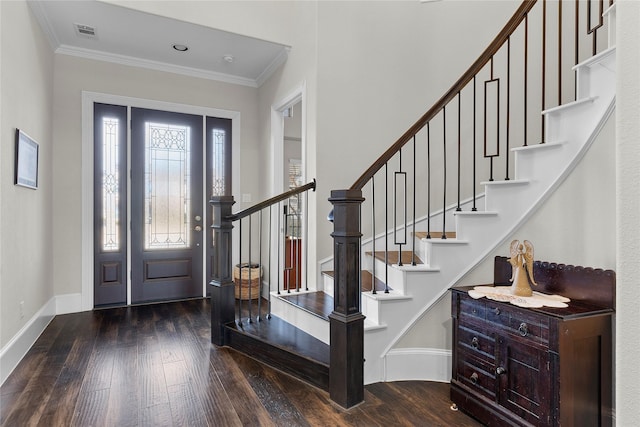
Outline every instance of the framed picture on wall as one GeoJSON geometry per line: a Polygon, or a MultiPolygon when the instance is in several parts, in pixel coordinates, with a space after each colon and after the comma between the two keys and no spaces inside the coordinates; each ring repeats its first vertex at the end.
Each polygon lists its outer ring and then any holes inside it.
{"type": "Polygon", "coordinates": [[[38,165],[39,145],[25,133],[19,129],[16,129],[15,173],[15,185],[18,185],[34,189],[38,188],[38,165]]]}

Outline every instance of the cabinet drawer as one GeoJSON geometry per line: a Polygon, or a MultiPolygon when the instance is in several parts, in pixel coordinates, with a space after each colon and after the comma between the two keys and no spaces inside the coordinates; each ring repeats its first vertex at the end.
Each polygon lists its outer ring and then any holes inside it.
{"type": "Polygon", "coordinates": [[[477,323],[486,321],[486,299],[475,300],[465,295],[460,299],[459,316],[461,323],[472,322],[477,323]]]}
{"type": "Polygon", "coordinates": [[[475,355],[480,358],[487,360],[488,362],[495,363],[496,351],[496,340],[494,335],[487,335],[477,330],[473,327],[467,327],[470,326],[461,324],[458,328],[457,340],[458,338],[457,346],[467,352],[475,355]]]}
{"type": "Polygon", "coordinates": [[[535,343],[548,347],[549,339],[549,320],[547,316],[542,316],[528,310],[515,307],[512,308],[503,304],[499,304],[489,301],[486,306],[486,321],[505,329],[512,335],[528,342],[535,343]]]}
{"type": "Polygon", "coordinates": [[[496,400],[496,389],[495,364],[479,359],[472,354],[458,348],[456,372],[455,376],[457,381],[465,385],[474,391],[492,400],[496,400]]]}

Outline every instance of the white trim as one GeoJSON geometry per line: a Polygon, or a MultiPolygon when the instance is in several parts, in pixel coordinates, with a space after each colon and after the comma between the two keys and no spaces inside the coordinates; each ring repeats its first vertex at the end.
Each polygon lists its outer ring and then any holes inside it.
{"type": "Polygon", "coordinates": [[[75,293],[69,294],[59,295],[55,296],[55,311],[56,315],[66,314],[70,313],[74,313],[82,311],[82,293],[75,293]]]}
{"type": "MultiPolygon", "coordinates": [[[[304,81],[279,101],[271,105],[271,157],[270,162],[272,169],[271,174],[272,178],[271,187],[271,194],[276,195],[284,192],[284,173],[285,169],[284,160],[284,111],[300,102],[301,106],[301,178],[303,183],[307,184],[307,166],[306,157],[307,153],[306,140],[306,124],[307,120],[306,116],[307,112],[306,102],[307,98],[306,91],[306,82],[304,81]]],[[[309,241],[308,234],[307,220],[309,213],[304,210],[302,222],[304,225],[302,238],[304,243],[309,241]]],[[[271,249],[272,253],[278,253],[278,241],[281,239],[273,239],[271,243],[271,249]]],[[[307,264],[303,262],[301,277],[307,277],[307,264]]],[[[277,222],[272,224],[272,232],[277,236],[280,231],[277,228],[277,222]]],[[[284,242],[281,242],[280,252],[284,254],[284,242]]],[[[275,270],[282,271],[283,263],[275,270]]],[[[302,260],[309,254],[302,253],[302,260]]],[[[307,246],[303,244],[303,252],[307,246]]],[[[269,271],[269,279],[273,275],[269,271]]],[[[285,262],[282,258],[281,263],[285,262]]]]}
{"type": "Polygon", "coordinates": [[[57,297],[52,297],[12,338],[0,351],[0,385],[3,384],[8,377],[33,345],[44,330],[54,317],[56,313],[57,297]]]}
{"type": "Polygon", "coordinates": [[[397,348],[389,351],[385,357],[385,381],[393,381],[416,380],[444,382],[449,382],[451,377],[452,367],[452,352],[448,350],[429,348],[397,348]]]}
{"type": "MultiPolygon", "coordinates": [[[[257,80],[249,78],[199,69],[160,62],[122,55],[65,45],[61,45],[55,49],[55,53],[87,59],[113,63],[121,65],[143,68],[193,77],[218,81],[226,83],[256,88],[259,87],[257,80]]],[[[287,58],[285,54],[284,60],[277,58],[283,63],[287,58]]],[[[273,74],[273,70],[264,70],[269,71],[273,74]]],[[[270,77],[266,76],[263,81],[270,77]]]]}
{"type": "MultiPolygon", "coordinates": [[[[240,200],[241,178],[240,164],[241,134],[241,114],[237,111],[151,100],[92,92],[82,91],[82,217],[81,221],[82,233],[82,254],[81,265],[82,276],[81,311],[88,311],[94,308],[93,276],[94,272],[93,259],[93,106],[95,102],[122,105],[131,107],[152,109],[232,119],[232,192],[235,199],[240,200]]],[[[208,219],[205,212],[203,222],[206,226],[208,219]]],[[[236,238],[236,232],[234,228],[234,238],[236,238]]],[[[202,292],[206,292],[205,286],[202,292]]]]}

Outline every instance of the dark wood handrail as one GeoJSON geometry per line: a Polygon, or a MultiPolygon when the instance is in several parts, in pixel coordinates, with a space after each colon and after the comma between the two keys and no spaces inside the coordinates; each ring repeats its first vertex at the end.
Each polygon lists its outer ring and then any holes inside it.
{"type": "Polygon", "coordinates": [[[316,186],[316,179],[306,184],[273,197],[229,216],[225,217],[225,220],[233,222],[248,216],[263,209],[289,198],[294,195],[302,193],[311,189],[315,192],[316,186]]]}
{"type": "Polygon", "coordinates": [[[516,12],[487,48],[470,67],[438,101],[384,153],[359,177],[351,187],[352,190],[361,190],[374,175],[381,168],[408,142],[454,98],[481,70],[487,63],[498,51],[513,33],[536,3],[538,0],[524,0],[516,12]]]}

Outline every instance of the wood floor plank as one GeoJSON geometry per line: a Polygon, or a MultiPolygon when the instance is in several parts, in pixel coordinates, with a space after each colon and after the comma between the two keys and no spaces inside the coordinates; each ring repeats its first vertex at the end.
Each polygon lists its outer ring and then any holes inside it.
{"type": "Polygon", "coordinates": [[[128,345],[120,345],[115,348],[114,365],[111,378],[109,400],[107,404],[108,408],[105,418],[105,424],[112,426],[137,426],[139,422],[140,394],[140,380],[138,356],[138,351],[136,346],[128,345]]]}
{"type": "Polygon", "coordinates": [[[269,376],[265,374],[266,367],[253,359],[245,357],[235,359],[239,367],[242,371],[249,384],[255,392],[259,400],[271,416],[273,421],[277,425],[309,426],[309,424],[283,391],[269,376]]]}
{"type": "Polygon", "coordinates": [[[372,384],[365,387],[365,402],[347,411],[331,401],[328,393],[228,348],[210,345],[210,303],[204,299],[181,302],[99,310],[56,317],[0,389],[0,426],[132,426],[321,426],[403,426],[407,425],[476,427],[481,425],[462,413],[449,410],[449,385],[422,381],[372,384]]]}

